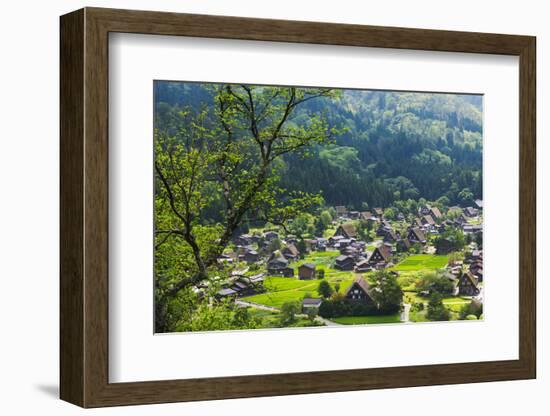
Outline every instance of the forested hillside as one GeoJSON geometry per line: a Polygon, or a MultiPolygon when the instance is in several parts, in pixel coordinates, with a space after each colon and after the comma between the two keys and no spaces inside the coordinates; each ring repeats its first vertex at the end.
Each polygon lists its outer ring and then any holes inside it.
{"type": "MultiPolygon", "coordinates": [[[[305,153],[285,155],[280,167],[280,183],[283,188],[321,194],[327,205],[345,205],[356,210],[366,206],[390,206],[394,201],[423,198],[433,201],[445,196],[450,204],[468,204],[473,199],[482,198],[482,97],[470,95],[409,93],[376,91],[344,90],[336,97],[323,97],[306,102],[287,123],[306,126],[310,114],[324,114],[330,125],[339,129],[332,144],[316,145],[305,153]]],[[[214,104],[212,91],[204,84],[176,82],[157,82],[155,86],[156,99],[155,124],[157,129],[170,132],[178,127],[178,114],[185,109],[195,111],[214,104]]]]}

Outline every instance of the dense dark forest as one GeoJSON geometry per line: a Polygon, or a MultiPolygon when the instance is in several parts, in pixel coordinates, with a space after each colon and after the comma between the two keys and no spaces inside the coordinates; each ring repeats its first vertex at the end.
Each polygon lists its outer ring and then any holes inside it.
{"type": "MultiPolygon", "coordinates": [[[[323,97],[306,102],[288,122],[298,125],[306,124],[310,114],[323,114],[331,125],[340,129],[332,144],[316,145],[304,154],[287,154],[281,164],[281,186],[287,189],[321,194],[327,205],[345,205],[353,209],[360,209],[366,206],[390,206],[394,201],[423,198],[433,201],[445,196],[450,204],[464,204],[476,198],[482,198],[482,97],[469,95],[349,90],[342,90],[339,97],[323,97]]],[[[184,108],[197,109],[213,105],[213,95],[207,84],[176,82],[156,82],[155,87],[155,127],[169,132],[177,127],[175,115],[184,108]]]]}

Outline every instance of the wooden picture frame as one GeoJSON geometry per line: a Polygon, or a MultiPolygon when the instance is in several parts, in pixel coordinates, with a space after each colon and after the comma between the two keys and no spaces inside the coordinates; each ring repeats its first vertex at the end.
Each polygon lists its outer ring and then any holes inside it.
{"type": "Polygon", "coordinates": [[[61,93],[61,154],[60,331],[60,395],[62,399],[83,407],[93,407],[346,391],[370,389],[527,379],[536,377],[536,220],[535,65],[536,41],[534,37],[522,36],[336,24],[92,8],[86,8],[61,16],[61,93]],[[519,356],[517,360],[347,370],[127,383],[108,383],[108,79],[108,36],[110,32],[286,42],[509,55],[519,56],[520,181],[519,356]]]}

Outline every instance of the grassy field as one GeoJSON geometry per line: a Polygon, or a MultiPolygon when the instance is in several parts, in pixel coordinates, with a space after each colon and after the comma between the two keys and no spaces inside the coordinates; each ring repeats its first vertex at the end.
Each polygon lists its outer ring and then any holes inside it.
{"type": "Polygon", "coordinates": [[[406,272],[400,271],[397,280],[398,283],[401,287],[404,292],[411,291],[411,292],[416,290],[416,283],[420,277],[422,273],[415,271],[404,271],[406,272]]]}
{"type": "Polygon", "coordinates": [[[248,312],[252,317],[261,319],[262,323],[262,326],[269,327],[276,325],[279,320],[280,313],[254,308],[248,308],[248,312]]]}
{"type": "Polygon", "coordinates": [[[390,315],[370,316],[351,316],[341,317],[330,319],[333,321],[340,324],[347,325],[376,324],[393,323],[400,323],[400,313],[390,315]]]}
{"type": "Polygon", "coordinates": [[[300,265],[306,263],[312,263],[316,265],[317,270],[325,270],[325,278],[333,287],[337,282],[340,286],[339,292],[343,293],[347,289],[354,279],[354,273],[349,271],[340,271],[333,268],[334,259],[341,254],[336,251],[328,251],[324,252],[314,252],[307,255],[301,260],[290,265],[295,269],[295,278],[275,277],[267,277],[264,283],[266,289],[266,293],[256,295],[243,298],[243,300],[272,307],[279,308],[286,302],[291,301],[301,301],[307,293],[314,297],[321,297],[317,291],[320,280],[297,280],[298,271],[297,270],[300,265]]]}
{"type": "Polygon", "coordinates": [[[464,305],[468,304],[468,302],[467,302],[460,304],[446,304],[444,301],[444,305],[449,309],[454,312],[459,313],[464,305]]]}
{"type": "MultiPolygon", "coordinates": [[[[404,291],[404,302],[412,304],[413,303],[417,303],[421,302],[425,304],[429,303],[429,297],[421,296],[417,293],[413,291],[404,291]]],[[[453,296],[449,296],[442,299],[443,304],[449,306],[453,304],[457,304],[462,305],[471,302],[471,299],[466,297],[453,296]]]]}
{"type": "Polygon", "coordinates": [[[446,307],[453,312],[458,314],[461,310],[464,305],[468,305],[471,301],[471,299],[465,298],[447,298],[442,301],[445,307],[446,307]]]}
{"type": "MultiPolygon", "coordinates": [[[[286,302],[293,301],[301,301],[307,293],[313,297],[321,297],[317,291],[320,280],[299,280],[295,278],[273,277],[268,277],[265,281],[265,286],[268,292],[260,294],[242,298],[243,300],[263,305],[279,308],[286,302]]],[[[340,288],[339,290],[342,294],[353,281],[353,274],[350,272],[337,272],[332,274],[328,274],[325,279],[334,287],[334,283],[340,283],[340,288]]]]}
{"type": "Polygon", "coordinates": [[[428,321],[425,315],[426,313],[426,311],[424,310],[422,311],[410,311],[409,316],[409,321],[412,322],[426,322],[428,321]]]}
{"type": "MultiPolygon", "coordinates": [[[[435,322],[433,321],[429,321],[426,317],[426,310],[422,311],[412,312],[410,312],[409,317],[409,321],[412,322],[435,322]]],[[[448,308],[451,312],[449,321],[455,321],[459,319],[459,315],[458,312],[450,308],[448,308]]],[[[440,321],[443,322],[449,322],[447,321],[440,321]]]]}
{"type": "MultiPolygon", "coordinates": [[[[248,308],[249,314],[253,317],[261,319],[261,328],[280,328],[280,313],[263,310],[255,308],[248,308]]],[[[287,327],[304,327],[321,326],[325,326],[325,324],[317,321],[312,323],[310,320],[303,317],[298,317],[294,323],[287,327]]]]}
{"type": "Polygon", "coordinates": [[[305,255],[304,259],[294,263],[293,262],[291,266],[297,270],[299,266],[305,263],[312,263],[316,265],[318,269],[324,269],[326,272],[335,271],[333,268],[334,259],[341,254],[337,251],[326,251],[324,252],[315,252],[305,255]]]}
{"type": "Polygon", "coordinates": [[[469,303],[471,300],[472,299],[467,297],[453,296],[449,296],[451,297],[446,297],[443,299],[443,303],[469,303]]]}
{"type": "Polygon", "coordinates": [[[304,288],[303,290],[298,289],[276,292],[270,292],[243,298],[243,300],[263,305],[279,308],[286,302],[293,301],[301,301],[306,294],[309,293],[313,296],[316,296],[316,288],[312,287],[311,289],[304,288]]]}
{"type": "MultiPolygon", "coordinates": [[[[264,284],[267,292],[243,298],[246,301],[276,308],[281,308],[284,303],[291,301],[301,302],[304,296],[321,297],[317,290],[320,280],[297,280],[297,268],[304,263],[312,263],[316,265],[317,269],[325,271],[325,278],[333,287],[337,282],[340,286],[339,292],[343,294],[353,281],[355,274],[349,271],[341,271],[334,269],[334,259],[340,254],[336,251],[326,251],[307,254],[304,259],[291,264],[296,273],[294,278],[276,277],[267,277],[264,284]]],[[[416,282],[424,270],[431,270],[444,267],[448,261],[448,256],[421,254],[419,255],[411,255],[394,267],[399,273],[398,282],[405,291],[404,302],[409,303],[421,302],[427,303],[429,299],[420,297],[414,290],[416,282]]],[[[395,323],[400,322],[400,313],[394,315],[384,316],[350,317],[334,318],[335,322],[346,325],[351,325],[385,323],[395,323]]],[[[449,297],[443,301],[448,308],[456,312],[465,303],[469,301],[458,297],[449,297]]],[[[426,320],[423,313],[411,315],[411,321],[421,321],[426,320]]],[[[365,278],[370,281],[373,273],[366,273],[365,278]]],[[[275,317],[265,316],[268,321],[275,317]]]]}
{"type": "Polygon", "coordinates": [[[316,280],[299,280],[295,278],[275,277],[267,277],[264,283],[265,288],[269,292],[276,292],[306,289],[313,287],[314,289],[316,286],[316,280]]]}
{"type": "Polygon", "coordinates": [[[393,270],[400,271],[415,271],[427,269],[434,269],[443,268],[448,262],[448,256],[444,255],[420,254],[416,254],[408,257],[393,268],[393,270]]]}
{"type": "Polygon", "coordinates": [[[415,292],[413,291],[404,291],[404,295],[403,300],[404,303],[412,304],[421,302],[424,303],[428,301],[427,298],[421,297],[415,292]]]}

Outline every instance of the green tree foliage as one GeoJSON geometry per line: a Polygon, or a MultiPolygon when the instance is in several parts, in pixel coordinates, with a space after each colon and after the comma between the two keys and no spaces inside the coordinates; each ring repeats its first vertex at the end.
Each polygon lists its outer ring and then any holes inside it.
{"type": "Polygon", "coordinates": [[[300,254],[300,258],[304,259],[307,250],[307,246],[304,240],[302,239],[300,239],[296,244],[296,248],[297,248],[300,254]]]}
{"type": "MultiPolygon", "coordinates": [[[[287,229],[295,227],[298,235],[320,235],[327,229],[328,217],[318,212],[321,206],[346,205],[349,209],[364,210],[368,207],[382,206],[411,217],[427,198],[443,208],[455,204],[470,205],[473,199],[482,198],[482,121],[480,97],[449,94],[429,94],[348,90],[340,92],[324,88],[304,88],[170,82],[155,82],[155,227],[156,329],[161,332],[190,327],[192,321],[198,327],[206,326],[208,322],[231,322],[235,313],[223,302],[211,311],[204,311],[193,290],[196,285],[215,276],[224,279],[230,272],[216,262],[236,234],[248,232],[249,226],[269,224],[287,229]]],[[[213,280],[204,296],[212,299],[216,288],[213,280]]],[[[366,225],[358,234],[369,241],[366,225]]],[[[336,216],[334,209],[329,207],[328,212],[333,221],[336,216]]]]}
{"type": "Polygon", "coordinates": [[[467,317],[472,315],[476,317],[481,319],[480,316],[482,316],[483,312],[483,305],[480,301],[473,300],[473,301],[463,306],[460,311],[459,316],[460,314],[460,319],[467,319],[467,317]]]}
{"type": "Polygon", "coordinates": [[[453,252],[448,255],[448,263],[451,264],[458,261],[464,260],[465,257],[464,252],[453,252]]]}
{"type": "Polygon", "coordinates": [[[360,239],[366,242],[370,242],[372,240],[371,233],[373,226],[371,221],[370,221],[361,220],[357,222],[356,228],[358,235],[360,239]]]}
{"type": "Polygon", "coordinates": [[[459,202],[460,203],[465,206],[465,205],[469,205],[473,203],[474,195],[469,188],[464,188],[458,193],[457,198],[459,202]]]}
{"type": "Polygon", "coordinates": [[[379,309],[387,313],[393,313],[398,311],[402,308],[403,292],[395,277],[389,272],[385,270],[379,270],[373,276],[376,282],[372,285],[371,296],[377,305],[379,309]]]}
{"type": "Polygon", "coordinates": [[[208,305],[204,303],[200,303],[184,312],[189,315],[188,319],[179,318],[175,327],[175,331],[202,331],[225,330],[248,329],[258,328],[261,322],[251,316],[246,308],[238,308],[235,310],[231,305],[223,303],[215,305],[208,305]]]}
{"type": "Polygon", "coordinates": [[[314,231],[314,223],[315,217],[308,213],[303,213],[296,216],[288,226],[288,230],[293,234],[301,238],[306,234],[312,234],[314,231]]]}
{"type": "Polygon", "coordinates": [[[412,304],[411,309],[412,312],[420,312],[424,310],[424,303],[422,302],[416,302],[412,304]]]}
{"type": "Polygon", "coordinates": [[[359,302],[351,302],[341,297],[343,296],[335,296],[329,300],[324,300],[319,309],[319,315],[325,318],[331,318],[345,316],[370,316],[385,315],[389,313],[393,313],[383,309],[379,309],[376,305],[370,304],[366,304],[359,302]]]}
{"type": "Polygon", "coordinates": [[[280,239],[278,238],[274,238],[270,240],[267,247],[268,252],[271,253],[275,251],[280,250],[283,248],[283,245],[280,239]]]}
{"type": "Polygon", "coordinates": [[[280,322],[282,326],[288,326],[296,322],[296,314],[300,313],[301,309],[300,303],[296,301],[290,301],[284,303],[281,307],[280,318],[280,322]]]}
{"type": "Polygon", "coordinates": [[[271,87],[256,87],[244,85],[216,84],[201,95],[206,99],[199,105],[189,105],[159,111],[155,133],[155,217],[156,249],[155,274],[157,278],[158,330],[172,326],[167,318],[179,291],[187,291],[200,282],[208,279],[212,270],[217,264],[217,259],[243,224],[251,220],[268,222],[285,227],[289,220],[318,206],[322,201],[321,195],[295,190],[289,190],[279,184],[284,155],[294,154],[307,155],[312,144],[328,143],[337,132],[322,115],[310,115],[300,123],[295,123],[296,111],[305,103],[319,98],[335,96],[331,89],[271,87]]]}
{"type": "Polygon", "coordinates": [[[426,316],[428,320],[435,321],[446,321],[450,320],[450,312],[444,305],[442,301],[441,295],[435,294],[431,296],[428,306],[426,316]]]}
{"type": "Polygon", "coordinates": [[[482,249],[483,245],[483,233],[476,233],[474,237],[474,240],[478,246],[479,249],[482,249]]]}
{"type": "Polygon", "coordinates": [[[445,196],[441,196],[443,197],[438,198],[434,205],[438,207],[441,210],[446,211],[446,209],[449,205],[450,204],[450,200],[449,197],[445,196]]]}
{"type": "Polygon", "coordinates": [[[250,323],[254,321],[253,320],[250,315],[248,309],[249,308],[237,308],[232,318],[232,323],[235,327],[242,328],[250,328],[250,323]]]}
{"type": "Polygon", "coordinates": [[[313,308],[309,308],[306,312],[307,317],[310,322],[314,322],[316,318],[317,314],[316,310],[313,308]]]}
{"type": "Polygon", "coordinates": [[[322,236],[326,229],[330,227],[333,219],[332,216],[331,212],[329,210],[325,210],[315,217],[314,223],[315,235],[319,235],[322,236]]]}
{"type": "Polygon", "coordinates": [[[456,228],[450,228],[436,237],[433,242],[434,245],[438,254],[445,254],[452,251],[459,251],[463,250],[466,244],[466,240],[463,232],[456,228]]]}
{"type": "Polygon", "coordinates": [[[456,285],[443,274],[438,272],[424,272],[421,276],[416,283],[416,287],[417,291],[422,292],[427,292],[431,294],[443,294],[448,295],[453,293],[455,286],[456,285]]]}
{"type": "MultiPolygon", "coordinates": [[[[358,210],[368,210],[362,205],[387,207],[396,200],[417,199],[420,195],[434,201],[443,196],[447,197],[450,205],[471,201],[472,197],[462,192],[466,187],[473,195],[473,199],[482,198],[482,103],[480,97],[452,94],[432,94],[344,90],[337,100],[329,96],[307,101],[295,111],[291,121],[297,125],[307,123],[311,114],[325,114],[329,125],[345,126],[346,130],[339,135],[331,146],[312,146],[309,150],[311,157],[305,161],[302,156],[293,153],[284,156],[282,183],[287,189],[301,190],[313,193],[321,192],[328,205],[349,205],[358,210]]],[[[170,125],[170,115],[186,105],[198,107],[209,99],[211,92],[202,84],[178,83],[158,83],[156,92],[159,99],[157,106],[158,124],[170,125]]]]}
{"type": "Polygon", "coordinates": [[[403,176],[399,176],[394,178],[389,178],[385,180],[385,184],[387,185],[388,189],[392,191],[394,195],[394,199],[396,200],[417,199],[420,195],[420,191],[416,188],[411,180],[403,176]]]}
{"type": "Polygon", "coordinates": [[[330,226],[333,219],[331,214],[330,211],[326,210],[323,210],[319,216],[320,221],[325,229],[329,227],[330,226]]]}
{"type": "Polygon", "coordinates": [[[323,298],[327,299],[331,296],[334,291],[334,290],[328,281],[322,279],[319,283],[317,291],[323,298]]]}
{"type": "MultiPolygon", "coordinates": [[[[391,205],[395,200],[416,199],[422,195],[433,201],[445,195],[451,204],[460,204],[458,193],[465,188],[469,188],[476,198],[481,197],[482,186],[481,163],[481,111],[480,102],[472,102],[465,96],[430,94],[419,94],[345,91],[341,100],[336,105],[330,105],[329,120],[339,122],[348,127],[348,132],[338,137],[334,146],[313,151],[314,156],[306,165],[297,157],[284,158],[288,169],[283,181],[291,188],[322,191],[326,202],[333,205],[347,205],[361,211],[363,202],[367,202],[370,207],[391,205]]],[[[327,100],[316,102],[317,109],[327,100]]]]}
{"type": "Polygon", "coordinates": [[[395,220],[396,216],[395,211],[390,207],[391,208],[386,208],[383,213],[385,219],[391,220],[395,220]]]}

